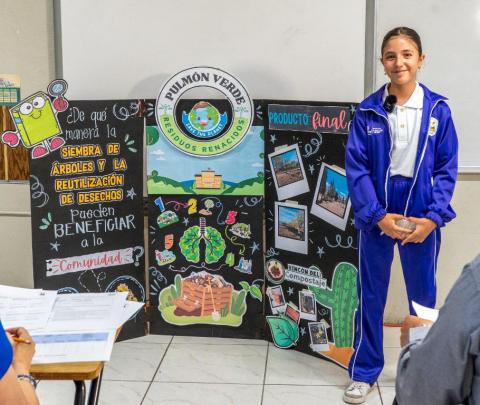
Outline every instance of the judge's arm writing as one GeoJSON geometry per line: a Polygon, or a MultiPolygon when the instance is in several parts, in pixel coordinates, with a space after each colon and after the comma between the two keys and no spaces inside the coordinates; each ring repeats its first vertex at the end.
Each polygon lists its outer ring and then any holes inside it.
{"type": "MultiPolygon", "coordinates": [[[[10,334],[26,341],[32,342],[30,344],[22,343],[12,342],[13,348],[13,358],[11,363],[6,372],[0,380],[0,404],[35,405],[39,404],[34,387],[28,379],[18,379],[18,375],[29,375],[31,362],[35,351],[35,345],[27,331],[23,328],[8,329],[10,334]]],[[[3,328],[0,332],[4,335],[3,328]]],[[[0,356],[5,354],[4,351],[0,356]]]]}

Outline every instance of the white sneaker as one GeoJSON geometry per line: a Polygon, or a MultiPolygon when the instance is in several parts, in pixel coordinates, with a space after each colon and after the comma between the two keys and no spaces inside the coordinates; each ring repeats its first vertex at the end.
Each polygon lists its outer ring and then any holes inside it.
{"type": "Polygon", "coordinates": [[[353,381],[346,389],[343,397],[343,401],[349,404],[359,404],[364,403],[368,394],[372,389],[372,385],[371,387],[369,383],[353,381]]]}

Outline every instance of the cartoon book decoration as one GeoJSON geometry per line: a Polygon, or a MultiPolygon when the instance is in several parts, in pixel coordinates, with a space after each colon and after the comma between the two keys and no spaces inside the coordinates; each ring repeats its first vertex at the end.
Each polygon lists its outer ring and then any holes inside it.
{"type": "Polygon", "coordinates": [[[17,147],[21,141],[25,147],[31,149],[31,155],[32,159],[37,159],[48,155],[50,152],[58,149],[65,144],[65,140],[61,137],[62,131],[57,117],[58,113],[65,111],[68,107],[68,102],[63,96],[67,90],[68,86],[64,80],[59,79],[51,82],[48,88],[48,94],[44,92],[40,91],[24,99],[19,103],[10,109],[11,116],[16,127],[16,131],[8,131],[3,133],[1,139],[3,143],[13,148],[17,147]],[[55,98],[52,102],[49,95],[55,98]]]}

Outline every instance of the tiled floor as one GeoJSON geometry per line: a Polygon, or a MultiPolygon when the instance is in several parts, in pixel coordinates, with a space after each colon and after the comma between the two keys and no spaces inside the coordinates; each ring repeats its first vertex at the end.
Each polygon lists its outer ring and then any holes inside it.
{"type": "MultiPolygon", "coordinates": [[[[100,396],[100,404],[106,405],[284,405],[300,404],[323,405],[343,404],[342,397],[344,386],[349,382],[346,371],[328,362],[293,351],[281,350],[266,342],[253,340],[155,336],[151,335],[115,345],[112,357],[105,370],[100,396]]],[[[366,403],[371,405],[392,404],[395,393],[394,384],[396,363],[399,352],[399,328],[384,328],[385,367],[377,385],[366,403]]],[[[42,381],[37,388],[42,405],[67,405],[73,403],[73,383],[42,381]]]]}

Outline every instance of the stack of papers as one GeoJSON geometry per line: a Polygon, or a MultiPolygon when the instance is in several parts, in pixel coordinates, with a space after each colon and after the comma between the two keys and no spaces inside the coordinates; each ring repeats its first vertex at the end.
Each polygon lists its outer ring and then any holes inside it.
{"type": "Polygon", "coordinates": [[[127,301],[128,292],[94,293],[86,293],[57,295],[57,291],[49,291],[38,289],[27,289],[4,286],[0,286],[0,318],[5,329],[11,327],[21,326],[26,328],[32,336],[36,344],[36,351],[32,364],[43,364],[88,361],[109,361],[117,329],[133,316],[143,307],[143,303],[127,301]]]}
{"type": "MultiPolygon", "coordinates": [[[[426,307],[421,305],[414,301],[412,301],[412,305],[418,317],[424,319],[434,322],[438,319],[439,310],[426,307]]],[[[422,326],[418,327],[410,328],[409,333],[409,342],[418,341],[423,341],[430,329],[430,326],[422,326]]]]}

